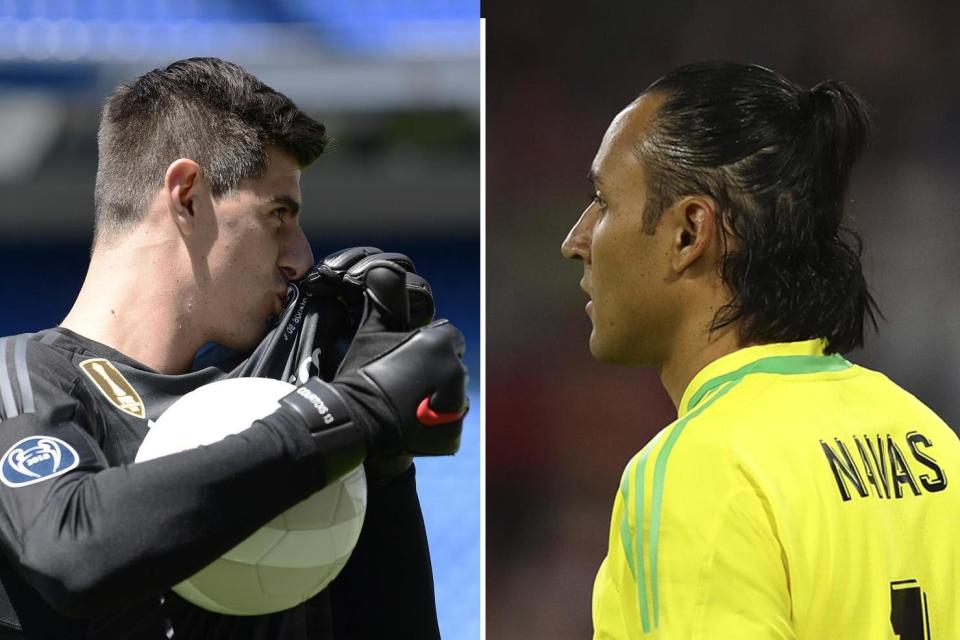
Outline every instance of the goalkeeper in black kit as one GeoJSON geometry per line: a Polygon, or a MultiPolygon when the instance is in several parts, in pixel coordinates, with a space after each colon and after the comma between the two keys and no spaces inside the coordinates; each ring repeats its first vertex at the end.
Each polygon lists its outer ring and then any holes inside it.
{"type": "Polygon", "coordinates": [[[446,321],[434,321],[431,293],[407,257],[362,247],[337,253],[317,264],[299,224],[300,172],[325,150],[325,127],[300,112],[292,102],[234,64],[199,57],[154,70],[119,88],[106,102],[100,127],[94,244],[89,271],[76,303],[58,328],[0,339],[0,543],[0,638],[253,638],[439,638],[429,557],[415,485],[412,456],[452,454],[457,451],[466,405],[462,334],[446,321]],[[200,609],[169,591],[279,514],[363,462],[367,469],[369,499],[363,532],[347,566],[327,589],[295,608],[265,616],[227,616],[200,609]],[[178,398],[201,385],[232,376],[276,377],[299,384],[274,413],[215,444],[136,464],[132,461],[151,424],[178,398]]]}

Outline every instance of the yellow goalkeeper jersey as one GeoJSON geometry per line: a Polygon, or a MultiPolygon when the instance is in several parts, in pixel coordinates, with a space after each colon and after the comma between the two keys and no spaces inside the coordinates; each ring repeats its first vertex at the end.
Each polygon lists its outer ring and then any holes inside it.
{"type": "Polygon", "coordinates": [[[680,402],[678,419],[653,438],[627,465],[614,503],[608,551],[595,581],[593,604],[595,639],[709,640],[960,640],[960,439],[926,406],[881,374],[849,363],[839,355],[824,356],[822,340],[747,347],[712,362],[693,379],[680,402]]]}

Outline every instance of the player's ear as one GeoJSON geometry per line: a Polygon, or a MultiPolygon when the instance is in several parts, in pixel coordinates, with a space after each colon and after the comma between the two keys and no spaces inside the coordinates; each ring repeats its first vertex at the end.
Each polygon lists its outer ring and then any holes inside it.
{"type": "Polygon", "coordinates": [[[680,274],[698,262],[705,264],[712,269],[718,256],[718,238],[719,208],[716,201],[709,196],[695,195],[681,198],[670,207],[669,216],[671,223],[671,242],[670,246],[671,266],[675,273],[680,274]]]}
{"type": "Polygon", "coordinates": [[[180,158],[169,165],[164,177],[163,194],[168,211],[177,225],[182,235],[189,235],[193,233],[197,225],[195,210],[198,197],[204,188],[199,165],[192,160],[185,158],[180,158]]]}

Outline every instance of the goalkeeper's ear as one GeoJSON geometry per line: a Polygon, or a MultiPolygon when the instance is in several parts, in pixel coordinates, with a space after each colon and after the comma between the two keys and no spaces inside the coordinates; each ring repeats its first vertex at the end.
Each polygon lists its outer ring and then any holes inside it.
{"type": "Polygon", "coordinates": [[[185,158],[180,158],[169,165],[164,176],[163,190],[168,211],[176,225],[182,237],[188,238],[196,234],[206,220],[198,220],[196,214],[205,210],[202,206],[197,208],[198,201],[208,195],[199,165],[192,160],[185,158]]]}
{"type": "Polygon", "coordinates": [[[671,238],[670,253],[670,266],[675,274],[688,273],[701,273],[712,274],[716,272],[716,266],[723,257],[723,240],[720,227],[721,221],[719,205],[713,197],[698,195],[692,195],[681,198],[667,209],[662,216],[671,238]],[[700,265],[696,271],[687,271],[696,265],[700,265]]]}
{"type": "Polygon", "coordinates": [[[385,261],[368,269],[366,274],[364,291],[365,303],[364,315],[358,332],[388,331],[401,332],[410,330],[410,304],[406,286],[407,271],[392,262],[385,261]]]}

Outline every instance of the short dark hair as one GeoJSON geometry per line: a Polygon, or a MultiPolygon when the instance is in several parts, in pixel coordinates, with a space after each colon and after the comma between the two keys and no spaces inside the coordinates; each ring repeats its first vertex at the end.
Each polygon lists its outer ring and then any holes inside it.
{"type": "Polygon", "coordinates": [[[719,205],[726,252],[720,265],[720,274],[733,298],[714,316],[712,330],[740,321],[740,337],[745,344],[827,338],[827,352],[845,352],[862,345],[865,315],[875,325],[880,312],[866,284],[860,258],[862,250],[861,237],[843,225],[844,198],[852,166],[866,146],[871,125],[867,104],[843,83],[829,79],[806,91],[774,71],[757,65],[717,62],[705,62],[681,67],[653,83],[643,93],[663,96],[647,135],[634,148],[646,172],[649,201],[643,214],[644,230],[652,232],[665,208],[682,196],[700,194],[714,198],[719,205]]]}
{"type": "Polygon", "coordinates": [[[303,168],[322,154],[327,143],[324,125],[305,115],[289,98],[266,85],[238,65],[215,58],[189,58],[151,71],[117,88],[105,103],[98,134],[99,159],[95,191],[95,238],[120,232],[139,220],[148,206],[152,195],[162,186],[166,168],[176,159],[186,157],[197,162],[210,186],[213,196],[218,198],[234,190],[242,179],[262,176],[267,169],[267,147],[272,145],[289,154],[303,168]]]}

